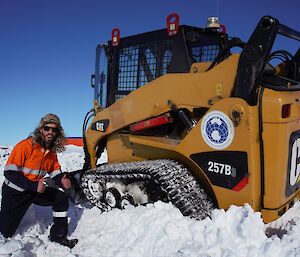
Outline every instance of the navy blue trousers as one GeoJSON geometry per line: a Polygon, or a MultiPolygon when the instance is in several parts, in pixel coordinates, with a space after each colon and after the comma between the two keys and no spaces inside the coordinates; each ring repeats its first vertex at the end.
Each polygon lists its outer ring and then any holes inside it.
{"type": "MultiPolygon", "coordinates": [[[[43,206],[52,206],[53,212],[58,213],[62,213],[67,212],[69,205],[68,199],[67,195],[63,192],[59,190],[53,188],[47,187],[43,193],[31,192],[26,191],[24,192],[20,192],[16,190],[11,188],[4,183],[2,187],[2,198],[0,216],[0,232],[6,237],[10,237],[14,234],[27,210],[32,203],[43,206]]],[[[50,230],[50,241],[59,241],[67,235],[68,231],[68,226],[67,217],[61,217],[58,215],[60,217],[53,217],[53,224],[50,230]]]]}

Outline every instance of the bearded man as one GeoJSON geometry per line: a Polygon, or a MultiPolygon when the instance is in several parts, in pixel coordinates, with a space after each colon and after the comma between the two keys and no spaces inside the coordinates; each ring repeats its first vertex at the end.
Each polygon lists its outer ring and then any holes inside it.
{"type": "Polygon", "coordinates": [[[65,150],[64,144],[65,140],[64,132],[59,117],[53,114],[46,114],[40,121],[38,126],[32,134],[26,139],[20,142],[15,146],[8,159],[4,169],[4,173],[5,179],[2,188],[2,198],[0,216],[0,232],[7,238],[13,236],[27,210],[33,203],[38,205],[47,206],[52,206],[53,214],[53,224],[50,230],[50,240],[73,249],[78,239],[67,239],[68,227],[67,211],[69,203],[68,198],[64,190],[71,188],[71,182],[67,175],[62,173],[60,165],[57,158],[57,153],[65,150]],[[47,186],[47,177],[52,179],[57,186],[51,187],[47,186]]]}

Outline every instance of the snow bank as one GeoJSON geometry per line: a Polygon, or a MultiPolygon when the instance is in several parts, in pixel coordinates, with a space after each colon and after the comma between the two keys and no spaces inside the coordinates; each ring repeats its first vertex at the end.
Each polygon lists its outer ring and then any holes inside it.
{"type": "MultiPolygon", "coordinates": [[[[35,256],[42,257],[50,256],[85,257],[95,256],[104,257],[196,257],[291,257],[300,257],[300,205],[299,201],[280,219],[275,222],[265,225],[262,220],[260,213],[254,212],[248,204],[242,207],[232,206],[226,211],[222,210],[214,210],[211,219],[207,218],[201,221],[197,221],[183,216],[179,211],[169,203],[159,202],[145,206],[131,207],[123,211],[117,210],[102,214],[99,209],[88,204],[75,206],[71,204],[69,211],[69,233],[71,238],[78,238],[79,242],[72,250],[49,241],[48,236],[52,220],[50,208],[33,205],[26,214],[16,234],[12,239],[5,239],[0,236],[0,256],[29,257],[35,256]]],[[[72,171],[82,168],[84,155],[82,148],[75,146],[68,146],[67,151],[59,155],[59,159],[64,171],[72,171]]],[[[4,165],[12,147],[7,150],[0,150],[0,181],[2,186],[4,165]]],[[[102,161],[106,161],[104,156],[102,161]]]]}

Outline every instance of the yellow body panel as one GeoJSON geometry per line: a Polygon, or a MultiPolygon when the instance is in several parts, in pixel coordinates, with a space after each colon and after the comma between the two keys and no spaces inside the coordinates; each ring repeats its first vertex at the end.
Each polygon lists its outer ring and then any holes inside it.
{"type": "MultiPolygon", "coordinates": [[[[214,105],[209,111],[216,110],[221,111],[229,116],[232,109],[237,108],[242,109],[243,113],[241,121],[234,129],[234,139],[230,146],[225,149],[227,151],[244,151],[248,153],[248,159],[252,162],[248,162],[249,176],[249,184],[239,192],[218,187],[219,186],[212,186],[218,201],[218,206],[221,208],[228,208],[232,203],[239,205],[247,202],[251,204],[254,209],[258,209],[260,205],[259,198],[260,179],[259,168],[260,159],[259,152],[258,127],[257,116],[258,112],[256,107],[250,107],[245,101],[235,98],[237,99],[227,99],[221,100],[214,105]],[[228,197],[223,197],[225,193],[228,197]]],[[[187,157],[194,153],[203,152],[215,151],[204,142],[200,129],[201,123],[201,119],[197,125],[182,142],[177,150],[187,157]]],[[[201,172],[199,169],[197,173],[201,172]]]]}
{"type": "Polygon", "coordinates": [[[288,92],[273,91],[269,89],[265,89],[263,101],[263,131],[264,153],[264,159],[265,175],[264,179],[265,183],[264,206],[268,209],[277,209],[293,198],[294,194],[287,197],[285,192],[288,178],[288,169],[289,165],[288,161],[289,151],[289,142],[291,133],[292,133],[300,129],[300,106],[299,102],[300,96],[300,91],[288,92]],[[282,115],[282,109],[283,105],[289,105],[290,103],[291,108],[289,117],[283,118],[282,115]]]}

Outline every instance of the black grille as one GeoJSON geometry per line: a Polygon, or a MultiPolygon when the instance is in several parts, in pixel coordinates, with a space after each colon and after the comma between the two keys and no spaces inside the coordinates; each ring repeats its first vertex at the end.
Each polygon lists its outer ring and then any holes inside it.
{"type": "MultiPolygon", "coordinates": [[[[172,40],[164,40],[162,41],[155,41],[143,44],[136,45],[123,48],[120,50],[119,61],[118,87],[119,95],[120,96],[138,88],[142,86],[156,78],[162,75],[167,73],[167,68],[171,61],[172,55],[172,40]]],[[[116,99],[121,98],[116,95],[116,99]]]]}
{"type": "Polygon", "coordinates": [[[201,46],[193,47],[191,49],[193,58],[195,62],[209,62],[213,61],[218,54],[219,52],[219,45],[203,45],[205,46],[201,46]]]}

